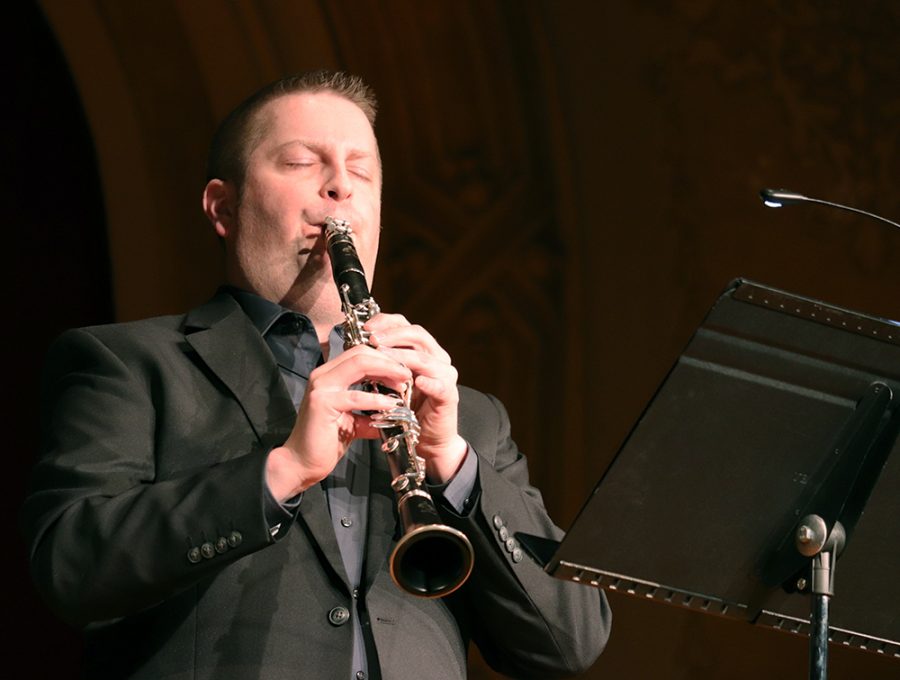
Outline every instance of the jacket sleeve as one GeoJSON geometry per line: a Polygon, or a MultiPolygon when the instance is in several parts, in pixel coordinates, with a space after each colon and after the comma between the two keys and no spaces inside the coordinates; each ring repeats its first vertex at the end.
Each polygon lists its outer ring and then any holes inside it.
{"type": "Polygon", "coordinates": [[[161,471],[158,431],[162,424],[160,376],[147,368],[148,361],[124,360],[120,353],[87,329],[66,332],[51,349],[46,366],[42,410],[42,445],[20,518],[29,549],[34,582],[52,609],[63,619],[77,625],[124,616],[156,604],[245,555],[273,542],[264,518],[262,497],[265,450],[244,449],[241,455],[223,455],[212,441],[181,452],[188,463],[180,470],[161,471]]]}
{"type": "Polygon", "coordinates": [[[597,589],[551,577],[523,551],[514,535],[519,532],[560,541],[563,533],[548,516],[539,491],[529,484],[526,460],[511,440],[509,419],[502,404],[491,396],[464,390],[465,407],[461,409],[461,429],[478,454],[480,495],[472,510],[464,518],[448,511],[446,521],[467,534],[475,551],[475,567],[469,580],[459,592],[460,615],[485,659],[495,670],[519,678],[541,678],[570,676],[583,672],[593,664],[605,646],[610,631],[611,615],[604,593],[597,589]],[[478,421],[479,428],[466,428],[466,421],[478,421]]]}

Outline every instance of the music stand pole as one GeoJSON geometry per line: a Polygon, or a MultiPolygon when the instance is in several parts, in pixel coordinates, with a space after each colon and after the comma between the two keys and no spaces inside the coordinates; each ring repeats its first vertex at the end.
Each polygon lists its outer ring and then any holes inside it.
{"type": "Polygon", "coordinates": [[[829,634],[828,629],[828,616],[830,600],[834,593],[834,572],[836,560],[846,541],[846,535],[842,524],[837,521],[829,535],[824,519],[817,515],[808,515],[801,522],[796,535],[796,547],[803,556],[812,557],[810,591],[812,600],[811,607],[809,649],[809,680],[827,680],[829,634]]]}
{"type": "Polygon", "coordinates": [[[826,594],[814,594],[812,602],[811,628],[809,653],[809,674],[810,680],[827,680],[828,652],[828,608],[830,596],[826,594]]]}

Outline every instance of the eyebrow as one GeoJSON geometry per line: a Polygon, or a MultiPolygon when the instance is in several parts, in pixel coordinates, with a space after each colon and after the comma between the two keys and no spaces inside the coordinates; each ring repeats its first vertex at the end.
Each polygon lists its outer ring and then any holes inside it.
{"type": "MultiPolygon", "coordinates": [[[[304,140],[298,139],[286,142],[276,147],[274,152],[280,152],[288,148],[295,146],[301,146],[309,150],[319,154],[325,154],[330,150],[327,146],[304,140]]],[[[346,156],[350,159],[373,159],[378,160],[378,155],[358,148],[351,148],[346,156]]]]}

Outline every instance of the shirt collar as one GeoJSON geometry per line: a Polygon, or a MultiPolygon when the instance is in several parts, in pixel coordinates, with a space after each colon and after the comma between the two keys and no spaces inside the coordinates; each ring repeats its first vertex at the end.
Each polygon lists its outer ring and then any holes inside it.
{"type": "MultiPolygon", "coordinates": [[[[285,314],[292,314],[303,320],[307,330],[313,331],[313,325],[307,316],[301,313],[294,312],[276,303],[250,292],[231,286],[226,285],[221,288],[233,297],[260,333],[264,337],[279,318],[285,314]]],[[[340,324],[332,329],[329,338],[330,356],[335,356],[343,350],[343,330],[340,324]]]]}
{"type": "MultiPolygon", "coordinates": [[[[275,322],[284,314],[291,312],[278,304],[248,291],[242,290],[232,286],[223,286],[223,290],[233,297],[263,337],[275,322]]],[[[309,320],[304,315],[300,315],[308,322],[309,320]]]]}

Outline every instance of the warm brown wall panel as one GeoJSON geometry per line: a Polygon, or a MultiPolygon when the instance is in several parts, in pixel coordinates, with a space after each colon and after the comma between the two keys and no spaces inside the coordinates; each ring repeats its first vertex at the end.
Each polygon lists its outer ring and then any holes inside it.
{"type": "MultiPolygon", "coordinates": [[[[203,154],[214,124],[245,92],[284,73],[322,65],[358,71],[374,84],[383,103],[378,125],[386,167],[383,252],[374,291],[381,304],[427,326],[452,353],[465,382],[500,395],[511,411],[516,439],[531,458],[533,475],[559,523],[570,522],[637,415],[724,284],[739,275],[879,315],[900,318],[900,231],[814,206],[766,211],[755,194],[763,186],[782,186],[900,218],[897,79],[900,9],[887,2],[627,3],[364,0],[276,2],[251,0],[138,3],[41,1],[68,58],[92,129],[105,191],[116,304],[120,319],[179,309],[205,298],[220,277],[219,252],[199,208],[203,154]]],[[[587,677],[717,678],[796,677],[805,670],[805,640],[616,597],[616,627],[609,650],[587,677]]],[[[898,677],[897,663],[846,650],[834,651],[833,678],[898,677]]],[[[472,677],[492,677],[477,663],[472,677]]]]}
{"type": "Polygon", "coordinates": [[[619,388],[621,400],[600,413],[605,430],[619,436],[715,296],[730,278],[741,275],[879,315],[900,317],[896,293],[900,283],[900,234],[884,225],[815,207],[796,207],[780,211],[763,209],[756,192],[764,186],[781,186],[899,217],[900,199],[895,189],[900,170],[896,116],[900,103],[895,86],[900,54],[890,34],[899,25],[898,11],[889,4],[869,2],[842,9],[817,10],[819,3],[676,3],[665,10],[648,2],[581,4],[579,13],[546,12],[568,100],[567,114],[578,187],[574,193],[586,249],[598,265],[585,285],[598,331],[590,335],[601,359],[589,372],[606,389],[619,388]]]}

